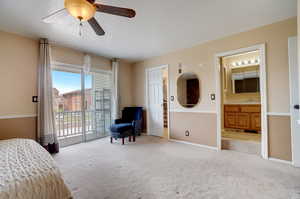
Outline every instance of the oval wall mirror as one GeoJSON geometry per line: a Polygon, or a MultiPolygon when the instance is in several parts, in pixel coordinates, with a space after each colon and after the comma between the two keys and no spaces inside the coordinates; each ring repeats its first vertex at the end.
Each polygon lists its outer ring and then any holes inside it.
{"type": "Polygon", "coordinates": [[[180,104],[181,105],[186,108],[190,108],[195,107],[198,103],[200,99],[200,85],[198,76],[194,73],[190,72],[191,73],[184,73],[180,76],[178,77],[177,82],[177,99],[180,104]]]}

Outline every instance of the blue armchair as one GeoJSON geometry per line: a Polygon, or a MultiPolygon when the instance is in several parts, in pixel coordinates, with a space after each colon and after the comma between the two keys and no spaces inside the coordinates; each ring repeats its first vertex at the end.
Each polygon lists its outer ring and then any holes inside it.
{"type": "Polygon", "coordinates": [[[115,120],[115,122],[111,127],[110,129],[111,133],[111,143],[113,143],[113,139],[117,139],[120,138],[122,139],[122,144],[124,144],[124,139],[129,136],[129,142],[131,142],[131,138],[133,137],[133,142],[135,142],[135,136],[141,134],[142,126],[142,122],[143,108],[141,107],[125,107],[122,112],[122,118],[120,119],[115,120]]]}

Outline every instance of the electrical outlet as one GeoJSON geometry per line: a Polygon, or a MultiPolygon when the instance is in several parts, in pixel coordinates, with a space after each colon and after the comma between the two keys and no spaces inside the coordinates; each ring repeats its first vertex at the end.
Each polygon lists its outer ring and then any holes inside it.
{"type": "Polygon", "coordinates": [[[185,132],[185,136],[188,136],[186,137],[190,136],[190,133],[187,129],[185,132]]]}

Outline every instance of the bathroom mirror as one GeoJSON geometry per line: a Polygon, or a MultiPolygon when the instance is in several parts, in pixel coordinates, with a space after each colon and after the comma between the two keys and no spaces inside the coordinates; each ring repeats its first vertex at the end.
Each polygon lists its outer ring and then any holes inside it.
{"type": "Polygon", "coordinates": [[[184,107],[189,108],[191,108],[197,105],[199,101],[200,97],[200,85],[198,76],[194,73],[183,73],[182,75],[178,77],[177,82],[177,99],[180,104],[184,107]]]}
{"type": "Polygon", "coordinates": [[[246,67],[238,67],[231,69],[231,76],[230,78],[232,82],[232,92],[233,94],[250,93],[259,93],[260,91],[260,83],[259,70],[259,66],[250,66],[246,67]]]}

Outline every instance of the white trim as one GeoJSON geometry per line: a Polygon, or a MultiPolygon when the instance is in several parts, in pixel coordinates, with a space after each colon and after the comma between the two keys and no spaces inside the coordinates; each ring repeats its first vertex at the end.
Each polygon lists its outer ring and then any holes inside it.
{"type": "Polygon", "coordinates": [[[217,114],[217,111],[203,110],[196,110],[192,109],[194,110],[190,109],[192,110],[186,109],[170,109],[170,112],[177,112],[192,113],[202,113],[213,114],[217,114]]]}
{"type": "Polygon", "coordinates": [[[168,91],[167,95],[168,103],[168,139],[170,139],[170,102],[169,98],[170,86],[169,69],[169,65],[167,63],[166,65],[156,66],[158,67],[146,68],[145,71],[145,87],[146,95],[145,93],[146,98],[145,99],[146,117],[147,135],[151,135],[148,133],[150,132],[149,127],[149,113],[148,109],[149,105],[148,94],[148,75],[149,71],[160,69],[162,69],[166,68],[168,71],[168,91]]]}
{"type": "MultiPolygon", "coordinates": [[[[292,81],[293,73],[296,73],[293,67],[297,67],[298,61],[297,57],[298,49],[296,48],[295,52],[293,52],[293,47],[297,47],[297,41],[298,43],[297,36],[293,37],[289,37],[288,40],[288,47],[289,67],[289,82],[290,102],[290,107],[291,135],[291,144],[292,160],[292,164],[296,167],[300,167],[300,163],[297,151],[299,148],[297,149],[297,138],[298,128],[297,124],[300,124],[298,118],[299,120],[298,111],[296,114],[294,109],[294,105],[299,103],[298,96],[295,97],[295,93],[293,93],[298,91],[294,91],[300,87],[296,88],[294,86],[294,82],[292,81]],[[293,61],[296,60],[296,62],[293,61]]],[[[299,70],[298,68],[297,73],[299,74],[299,70]]],[[[299,75],[296,75],[298,76],[298,82],[299,80],[299,75]]]]}
{"type": "Polygon", "coordinates": [[[277,112],[268,112],[267,115],[270,116],[291,116],[291,113],[277,112]]]}
{"type": "Polygon", "coordinates": [[[272,157],[268,158],[268,160],[276,162],[285,164],[292,165],[292,162],[290,161],[283,160],[275,158],[270,158],[272,157]]]}
{"type": "Polygon", "coordinates": [[[211,146],[198,144],[185,141],[178,140],[174,139],[169,139],[169,141],[178,143],[190,145],[199,147],[208,149],[216,151],[220,151],[219,150],[217,147],[213,147],[211,146]]]}
{"type": "Polygon", "coordinates": [[[149,132],[150,132],[149,129],[149,112],[148,108],[149,110],[149,106],[148,102],[149,104],[148,93],[148,69],[146,69],[145,72],[145,93],[146,91],[145,96],[146,97],[145,100],[146,118],[146,132],[147,130],[146,134],[149,135],[150,135],[149,132]]]}
{"type": "Polygon", "coordinates": [[[28,115],[8,115],[0,116],[0,119],[13,119],[22,118],[26,118],[37,117],[37,114],[30,114],[28,115]]]}
{"type": "Polygon", "coordinates": [[[222,125],[221,116],[222,112],[221,105],[222,105],[221,100],[222,95],[221,92],[221,70],[220,59],[221,57],[230,56],[247,52],[254,51],[260,51],[260,61],[261,59],[260,68],[260,82],[261,104],[261,113],[262,115],[261,120],[262,128],[261,155],[264,159],[268,159],[268,132],[267,109],[267,86],[266,78],[267,80],[266,69],[265,43],[253,46],[239,49],[221,53],[215,54],[214,60],[215,66],[216,88],[216,94],[217,116],[217,141],[218,149],[221,150],[221,131],[222,125]]]}
{"type": "Polygon", "coordinates": [[[215,67],[216,87],[215,99],[217,107],[216,106],[217,112],[217,146],[218,150],[222,150],[222,134],[221,136],[222,128],[222,115],[221,117],[222,111],[222,106],[221,108],[222,101],[221,82],[221,68],[220,57],[222,56],[215,55],[214,62],[215,67]]]}
{"type": "Polygon", "coordinates": [[[168,127],[168,141],[170,138],[170,128],[171,130],[170,125],[170,101],[169,96],[170,98],[170,73],[169,66],[167,65],[164,67],[167,68],[167,75],[168,73],[167,82],[167,104],[168,116],[167,121],[168,119],[167,123],[168,127]]]}

